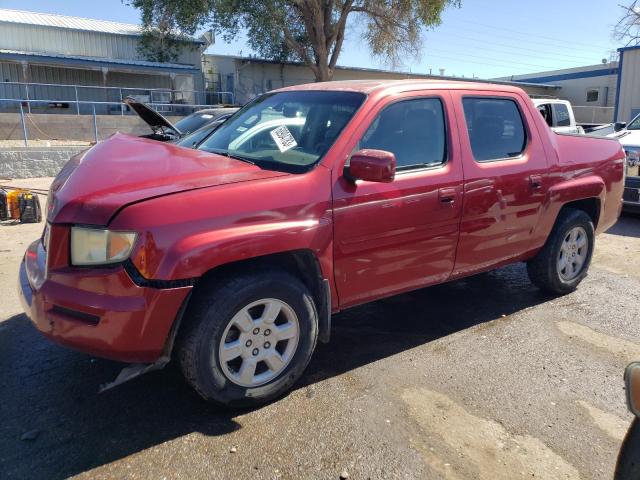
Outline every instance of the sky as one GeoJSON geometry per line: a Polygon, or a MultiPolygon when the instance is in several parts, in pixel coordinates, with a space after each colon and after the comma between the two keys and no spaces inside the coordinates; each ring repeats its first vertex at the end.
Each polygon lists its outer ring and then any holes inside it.
{"type": "MultiPolygon", "coordinates": [[[[612,38],[612,29],[623,11],[618,5],[632,0],[462,0],[462,8],[449,8],[443,15],[441,25],[424,33],[421,56],[417,58],[405,58],[402,65],[395,66],[395,70],[437,74],[442,67],[446,75],[486,78],[491,78],[597,64],[610,57],[621,44],[612,38]]],[[[84,0],[0,0],[0,7],[101,19],[138,24],[141,16],[137,10],[117,0],[88,1],[84,0]]],[[[390,69],[393,67],[367,55],[357,28],[350,25],[338,64],[344,66],[390,69]]],[[[209,48],[208,53],[247,55],[252,53],[242,37],[227,45],[219,35],[216,44],[209,48]]]]}

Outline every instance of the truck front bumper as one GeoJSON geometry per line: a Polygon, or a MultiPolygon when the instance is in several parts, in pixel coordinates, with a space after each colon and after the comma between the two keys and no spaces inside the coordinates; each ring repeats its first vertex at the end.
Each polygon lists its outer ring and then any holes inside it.
{"type": "Polygon", "coordinates": [[[19,291],[24,310],[38,330],[54,342],[93,355],[125,362],[153,363],[161,356],[174,321],[191,288],[187,287],[162,289],[137,286],[122,266],[110,268],[66,268],[46,272],[46,255],[40,239],[29,246],[20,267],[19,291]]]}

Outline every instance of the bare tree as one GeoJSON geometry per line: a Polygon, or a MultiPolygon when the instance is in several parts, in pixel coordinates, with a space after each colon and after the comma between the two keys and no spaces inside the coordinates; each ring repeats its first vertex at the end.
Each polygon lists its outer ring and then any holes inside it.
{"type": "Polygon", "coordinates": [[[634,46],[640,44],[640,5],[638,4],[638,0],[634,0],[629,6],[619,5],[624,12],[623,15],[614,27],[614,38],[617,40],[626,42],[624,46],[634,46]]]}

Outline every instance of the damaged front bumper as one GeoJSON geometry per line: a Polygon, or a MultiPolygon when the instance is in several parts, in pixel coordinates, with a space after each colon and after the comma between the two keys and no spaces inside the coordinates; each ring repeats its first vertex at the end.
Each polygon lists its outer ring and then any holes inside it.
{"type": "Polygon", "coordinates": [[[172,345],[172,335],[175,330],[176,319],[180,316],[191,290],[190,286],[164,289],[138,286],[121,266],[106,268],[85,268],[67,267],[46,271],[46,254],[41,241],[36,241],[28,248],[20,268],[19,283],[20,297],[25,311],[36,328],[52,341],[89,354],[123,362],[141,364],[167,363],[167,347],[172,345]]]}

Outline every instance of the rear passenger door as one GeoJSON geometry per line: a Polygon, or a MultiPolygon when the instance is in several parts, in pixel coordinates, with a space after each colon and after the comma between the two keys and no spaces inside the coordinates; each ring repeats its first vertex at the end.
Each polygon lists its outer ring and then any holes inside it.
{"type": "Polygon", "coordinates": [[[366,117],[347,148],[350,153],[365,148],[394,152],[397,162],[396,178],[392,183],[352,182],[344,177],[341,164],[334,171],[334,273],[341,306],[345,307],[445,280],[450,276],[454,263],[461,209],[462,173],[455,120],[448,92],[426,91],[423,96],[416,92],[397,94],[381,100],[366,117]]]}
{"type": "Polygon", "coordinates": [[[542,203],[545,197],[548,184],[546,155],[530,111],[517,93],[488,93],[484,95],[473,92],[458,91],[453,93],[459,126],[464,172],[464,200],[460,230],[460,237],[454,272],[454,276],[464,275],[520,259],[528,250],[533,230],[538,220],[542,203]]]}

